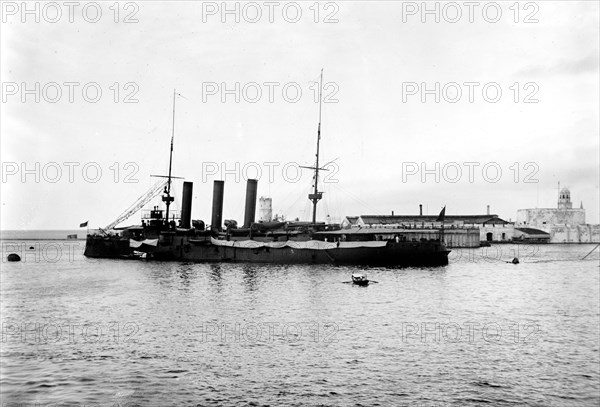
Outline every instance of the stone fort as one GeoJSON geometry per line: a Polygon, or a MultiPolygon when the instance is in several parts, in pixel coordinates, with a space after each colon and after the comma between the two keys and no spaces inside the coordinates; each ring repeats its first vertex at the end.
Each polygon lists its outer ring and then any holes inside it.
{"type": "Polygon", "coordinates": [[[517,219],[515,227],[524,227],[540,229],[550,234],[550,243],[591,243],[600,241],[600,225],[591,225],[585,223],[585,210],[582,203],[579,208],[573,208],[572,205],[570,192],[568,188],[564,188],[559,191],[557,208],[547,208],[521,209],[517,211],[517,219]]]}

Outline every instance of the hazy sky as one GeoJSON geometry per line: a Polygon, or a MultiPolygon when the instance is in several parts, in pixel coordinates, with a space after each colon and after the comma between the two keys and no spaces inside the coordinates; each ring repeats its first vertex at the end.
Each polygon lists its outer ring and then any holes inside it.
{"type": "MultiPolygon", "coordinates": [[[[317,217],[369,214],[417,214],[419,203],[431,215],[447,204],[447,214],[482,214],[488,206],[502,218],[515,220],[518,208],[556,207],[558,182],[570,188],[575,208],[583,202],[588,223],[599,223],[599,3],[594,1],[478,2],[471,8],[463,3],[428,2],[425,14],[421,2],[284,2],[228,3],[225,11],[222,2],[115,2],[43,3],[29,2],[25,14],[21,2],[2,2],[1,51],[2,100],[1,123],[2,196],[1,229],[70,229],[89,219],[91,227],[106,226],[156,181],[149,175],[167,173],[174,87],[184,98],[177,98],[173,173],[195,183],[192,218],[210,220],[212,180],[226,179],[224,219],[243,221],[245,176],[254,177],[260,168],[259,195],[273,197],[274,212],[309,220],[311,173],[305,169],[297,178],[298,165],[313,165],[319,110],[315,96],[320,70],[324,68],[324,99],[322,115],[321,164],[333,161],[335,170],[319,188],[326,192],[317,217]]],[[[140,223],[138,214],[123,224],[140,223]]],[[[181,181],[175,183],[176,195],[181,196],[181,181]]]]}

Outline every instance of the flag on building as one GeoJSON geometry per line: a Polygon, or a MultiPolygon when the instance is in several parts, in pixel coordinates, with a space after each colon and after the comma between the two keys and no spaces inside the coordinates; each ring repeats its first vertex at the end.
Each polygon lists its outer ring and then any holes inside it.
{"type": "Polygon", "coordinates": [[[443,222],[445,217],[445,211],[446,207],[444,206],[439,215],[436,221],[441,222],[443,222]]]}
{"type": "Polygon", "coordinates": [[[85,222],[80,224],[80,227],[87,227],[88,223],[88,221],[85,222]]]}

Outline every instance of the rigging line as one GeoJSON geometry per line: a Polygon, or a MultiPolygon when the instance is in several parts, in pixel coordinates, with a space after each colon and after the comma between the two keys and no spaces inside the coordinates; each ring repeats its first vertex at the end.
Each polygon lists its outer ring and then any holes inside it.
{"type": "Polygon", "coordinates": [[[303,206],[302,213],[302,220],[309,219],[310,219],[311,215],[311,209],[312,209],[309,201],[305,201],[304,208],[303,206]]]}
{"type": "Polygon", "coordinates": [[[323,205],[325,212],[325,216],[326,218],[329,214],[330,216],[329,206],[327,202],[327,199],[324,199],[323,201],[323,205]]]}
{"type": "MultiPolygon", "coordinates": [[[[311,205],[309,200],[304,201],[302,195],[298,195],[297,199],[295,200],[293,204],[288,207],[285,212],[288,214],[296,212],[301,212],[302,217],[306,216],[306,217],[310,218],[311,210],[311,205]]],[[[310,192],[312,188],[305,187],[303,192],[310,192]]]]}
{"type": "MultiPolygon", "coordinates": [[[[333,210],[336,216],[340,218],[343,216],[340,203],[339,196],[336,189],[327,183],[326,186],[326,194],[327,198],[324,200],[329,204],[328,208],[333,206],[333,210]]],[[[329,214],[331,215],[331,211],[329,214]]]]}
{"type": "Polygon", "coordinates": [[[584,260],[597,249],[600,245],[600,244],[597,244],[587,255],[582,258],[582,260],[584,260]]]}
{"type": "Polygon", "coordinates": [[[274,192],[275,194],[274,199],[277,203],[280,208],[287,207],[295,196],[296,201],[301,198],[297,197],[295,193],[289,193],[286,189],[281,187],[274,184],[274,192]],[[282,196],[284,196],[280,199],[278,199],[282,196]]]}
{"type": "MultiPolygon", "coordinates": [[[[296,204],[301,200],[299,199],[304,199],[304,194],[300,195],[300,193],[294,203],[287,208],[285,212],[288,212],[292,207],[296,206],[296,204]]],[[[311,189],[308,189],[309,193],[311,189]]]]}
{"type": "Polygon", "coordinates": [[[338,157],[334,159],[329,161],[329,162],[326,163],[321,165],[322,168],[324,168],[328,165],[338,160],[341,157],[338,157]]]}
{"type": "Polygon", "coordinates": [[[340,191],[350,196],[355,201],[365,208],[373,211],[373,213],[377,213],[377,211],[366,202],[361,199],[357,196],[352,193],[339,185],[335,185],[334,188],[339,188],[340,191]]]}
{"type": "Polygon", "coordinates": [[[356,195],[347,189],[339,185],[337,185],[333,188],[338,188],[340,191],[348,195],[356,202],[369,209],[373,209],[370,204],[366,201],[364,201],[357,195],[356,195]]]}

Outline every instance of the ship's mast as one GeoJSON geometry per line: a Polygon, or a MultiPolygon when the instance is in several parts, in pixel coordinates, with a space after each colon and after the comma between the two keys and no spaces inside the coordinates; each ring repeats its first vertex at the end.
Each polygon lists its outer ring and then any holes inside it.
{"type": "Polygon", "coordinates": [[[317,205],[318,201],[322,198],[322,192],[318,192],[319,162],[319,149],[321,134],[321,125],[322,103],[322,97],[323,75],[323,70],[322,68],[320,77],[319,100],[319,118],[317,139],[316,160],[316,164],[314,168],[315,172],[314,179],[314,190],[312,194],[309,194],[309,200],[311,200],[313,204],[312,224],[316,224],[316,219],[317,205]]]}
{"type": "Polygon", "coordinates": [[[161,199],[165,202],[166,208],[166,214],[165,219],[168,224],[169,218],[169,207],[171,203],[174,199],[170,194],[171,185],[172,179],[172,161],[173,151],[174,137],[175,115],[175,109],[176,91],[174,88],[173,99],[173,104],[172,127],[172,135],[170,147],[170,151],[169,168],[167,184],[165,188],[165,196],[161,199]]]}

